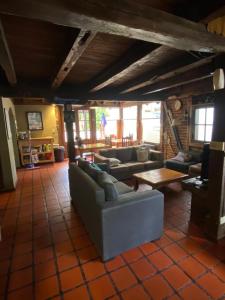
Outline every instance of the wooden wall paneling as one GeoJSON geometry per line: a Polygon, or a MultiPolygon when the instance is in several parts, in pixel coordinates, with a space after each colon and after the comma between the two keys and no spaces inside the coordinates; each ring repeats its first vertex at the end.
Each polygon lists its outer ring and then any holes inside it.
{"type": "Polygon", "coordinates": [[[225,155],[224,151],[219,151],[210,149],[209,170],[209,175],[208,194],[207,205],[209,212],[206,221],[205,229],[207,233],[212,239],[216,240],[225,237],[225,222],[221,223],[221,218],[224,217],[225,197],[225,155]]]}
{"type": "Polygon", "coordinates": [[[215,141],[219,141],[224,142],[225,140],[224,120],[225,110],[225,89],[221,90],[218,90],[215,94],[214,114],[214,123],[213,127],[212,140],[215,141]]]}

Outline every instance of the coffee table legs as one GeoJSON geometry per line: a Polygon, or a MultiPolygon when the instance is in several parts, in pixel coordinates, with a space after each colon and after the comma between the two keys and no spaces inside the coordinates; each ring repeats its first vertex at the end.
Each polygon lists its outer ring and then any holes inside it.
{"type": "Polygon", "coordinates": [[[135,179],[134,190],[137,191],[139,187],[139,180],[137,179],[135,179]]]}

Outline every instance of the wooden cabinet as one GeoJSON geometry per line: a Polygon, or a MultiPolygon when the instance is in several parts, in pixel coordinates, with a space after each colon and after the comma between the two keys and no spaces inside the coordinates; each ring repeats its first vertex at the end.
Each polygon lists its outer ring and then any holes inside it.
{"type": "Polygon", "coordinates": [[[41,138],[32,138],[29,140],[18,140],[18,144],[20,153],[21,163],[23,166],[30,163],[39,163],[37,164],[53,162],[55,161],[54,156],[53,141],[55,140],[51,137],[43,137],[41,138]]]}

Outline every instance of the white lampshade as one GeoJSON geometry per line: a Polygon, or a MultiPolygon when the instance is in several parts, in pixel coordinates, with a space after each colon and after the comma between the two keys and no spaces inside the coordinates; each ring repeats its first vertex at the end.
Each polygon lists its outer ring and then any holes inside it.
{"type": "Polygon", "coordinates": [[[213,74],[213,84],[214,90],[223,89],[224,87],[224,72],[222,68],[218,68],[220,69],[216,69],[213,74]]]}

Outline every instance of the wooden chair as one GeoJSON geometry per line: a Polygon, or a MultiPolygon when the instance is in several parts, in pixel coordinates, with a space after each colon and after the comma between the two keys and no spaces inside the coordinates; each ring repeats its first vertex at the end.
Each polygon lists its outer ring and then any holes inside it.
{"type": "Polygon", "coordinates": [[[106,136],[105,139],[105,144],[111,147],[112,147],[112,140],[111,136],[106,136]]]}
{"type": "Polygon", "coordinates": [[[133,141],[132,136],[128,136],[126,137],[122,137],[122,147],[132,146],[130,145],[132,145],[132,139],[133,141]]]}

